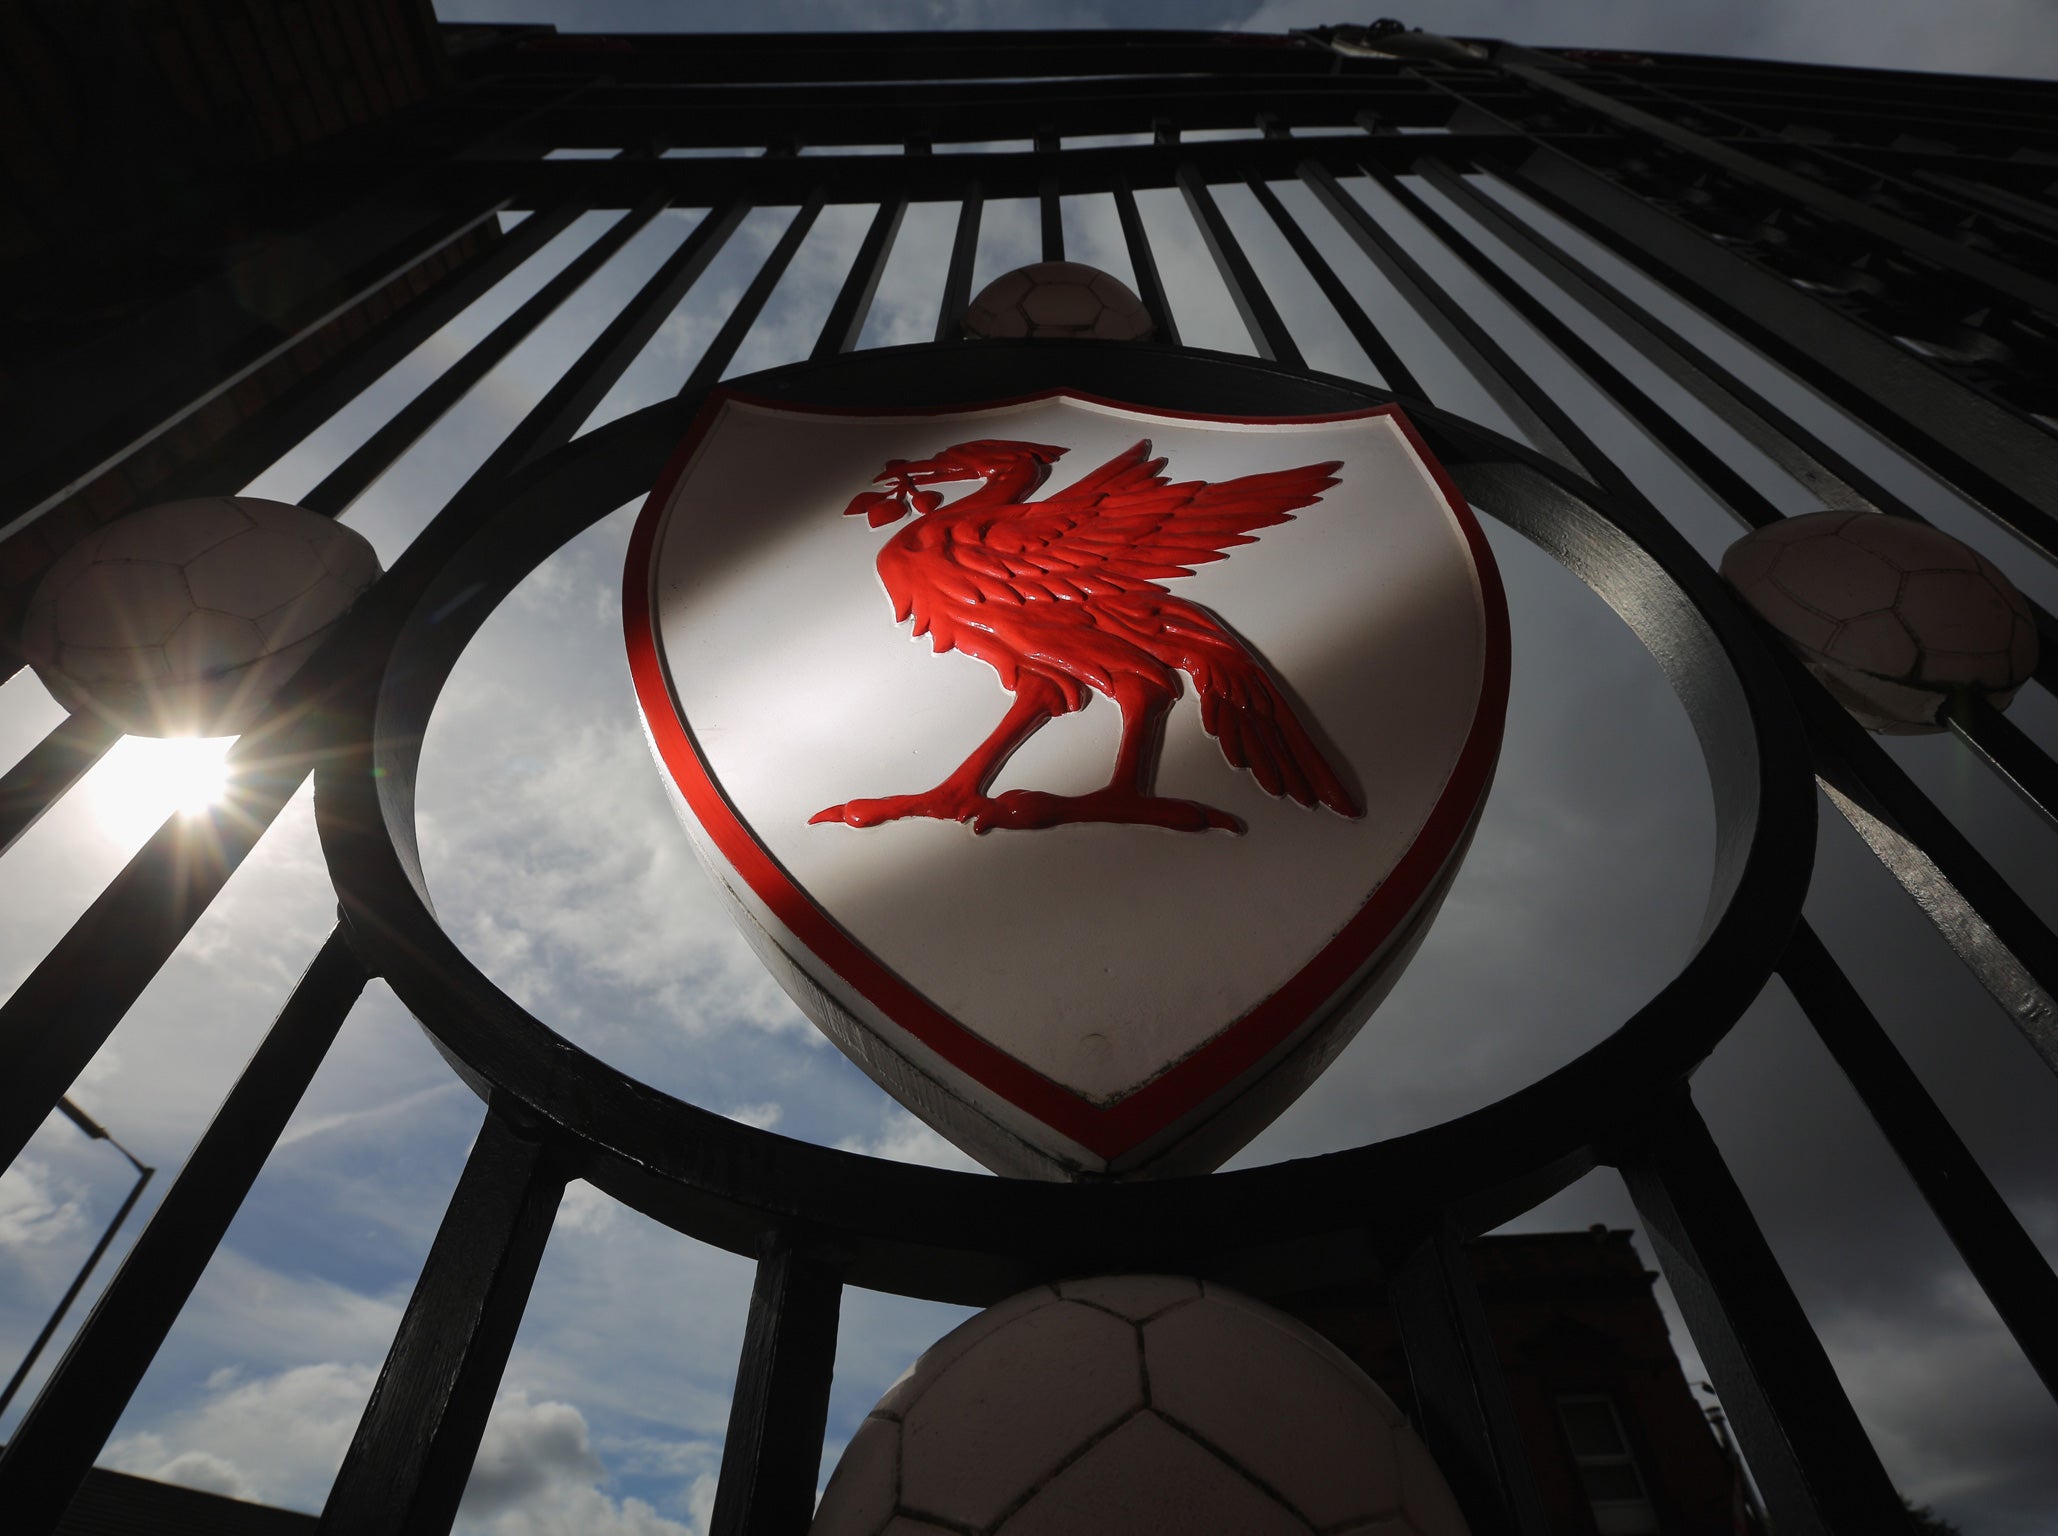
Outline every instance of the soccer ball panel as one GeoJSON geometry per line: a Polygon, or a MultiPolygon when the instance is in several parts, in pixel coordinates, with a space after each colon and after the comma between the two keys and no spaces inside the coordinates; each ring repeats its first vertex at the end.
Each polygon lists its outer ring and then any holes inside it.
{"type": "MultiPolygon", "coordinates": [[[[1383,1393],[1347,1357],[1303,1324],[1236,1292],[1180,1277],[1124,1276],[1064,1281],[1062,1299],[1046,1286],[999,1305],[1010,1317],[939,1367],[934,1346],[890,1393],[905,1412],[899,1422],[879,1409],[852,1440],[820,1503],[811,1536],[904,1536],[946,1529],[956,1536],[1131,1536],[1143,1530],[1207,1536],[1345,1536],[1464,1536],[1465,1527],[1427,1452],[1383,1393]],[[879,1523],[887,1468],[898,1454],[901,1475],[889,1518],[879,1523]],[[1135,1324],[1110,1312],[1147,1313],[1168,1298],[1172,1305],[1135,1324]]],[[[970,1323],[943,1342],[959,1344],[970,1323]]]]}
{"type": "Polygon", "coordinates": [[[54,604],[58,639],[67,647],[105,648],[154,645],[162,641],[193,606],[179,568],[155,563],[120,561],[94,564],[77,578],[54,604]]]}
{"type": "Polygon", "coordinates": [[[1899,612],[1916,638],[1925,648],[1950,651],[2007,650],[2014,613],[1985,575],[1974,572],[1927,571],[1910,576],[1899,612]]]}
{"type": "Polygon", "coordinates": [[[1838,662],[1878,676],[1893,678],[1913,677],[1919,658],[1917,644],[1894,611],[1884,610],[1852,620],[1840,627],[1826,651],[1838,662]]]}
{"type": "Polygon", "coordinates": [[[362,537],[310,511],[263,499],[215,497],[162,504],[125,515],[83,540],[58,559],[36,587],[24,631],[24,652],[51,693],[68,707],[94,710],[126,732],[227,734],[246,728],[379,570],[376,554],[362,537]]]}
{"type": "Polygon", "coordinates": [[[1061,1282],[1057,1290],[1065,1299],[1086,1302],[1106,1309],[1134,1322],[1144,1322],[1182,1304],[1198,1299],[1203,1294],[1200,1282],[1188,1277],[1141,1275],[1122,1275],[1061,1282]]]}
{"type": "Polygon", "coordinates": [[[186,571],[195,603],[199,606],[253,619],[302,594],[326,573],[324,565],[306,540],[283,528],[256,527],[205,552],[188,564],[186,571]]]}
{"type": "Polygon", "coordinates": [[[895,1420],[874,1415],[864,1421],[850,1440],[823,1493],[823,1507],[835,1506],[839,1512],[837,1531],[869,1536],[890,1519],[898,1503],[900,1424],[895,1420]]]}
{"type": "Polygon", "coordinates": [[[165,641],[164,651],[172,676],[197,680],[214,677],[248,665],[262,652],[264,642],[255,624],[246,619],[218,611],[203,610],[188,614],[165,641]]]}
{"type": "Polygon", "coordinates": [[[1411,1433],[1397,1436],[1395,1446],[1401,1480],[1403,1505],[1408,1522],[1420,1536],[1467,1536],[1468,1528],[1454,1496],[1423,1442],[1411,1433]]]}
{"type": "Polygon", "coordinates": [[[978,293],[967,308],[963,322],[966,335],[991,339],[1092,337],[1116,340],[1142,340],[1153,333],[1155,325],[1140,299],[1113,275],[1078,262],[1049,262],[1029,265],[1000,276],[978,293]]]}
{"type": "Polygon", "coordinates": [[[983,1527],[1093,1437],[1144,1405],[1141,1363],[1133,1326],[1096,1309],[1061,1302],[1035,1310],[998,1330],[953,1365],[908,1407],[902,1426],[902,1504],[905,1509],[983,1527]]]}
{"type": "Polygon", "coordinates": [[[1771,574],[1774,583],[1797,601],[1831,619],[1846,619],[1890,606],[1900,591],[1902,572],[1873,553],[1840,538],[1808,540],[1783,551],[1771,574]]]}
{"type": "Polygon", "coordinates": [[[1317,1528],[1391,1512],[1401,1505],[1401,1492],[1391,1457],[1366,1452],[1392,1441],[1393,1420],[1372,1401],[1378,1390],[1357,1368],[1309,1347],[1299,1326],[1244,1306],[1220,1305],[1174,1311],[1145,1327],[1153,1408],[1221,1452],[1265,1485],[1284,1492],[1298,1513],[1317,1528]]]}
{"type": "Polygon", "coordinates": [[[1207,1449],[1148,1412],[1128,1421],[1037,1490],[1019,1511],[999,1526],[994,1536],[1081,1536],[1086,1533],[1173,1531],[1194,1536],[1312,1536],[1310,1527],[1207,1449]]]}
{"type": "Polygon", "coordinates": [[[1090,328],[1105,306],[1100,297],[1084,284],[1064,283],[1047,283],[1036,286],[1021,302],[1022,309],[1032,325],[1039,328],[1059,328],[1074,331],[1090,328]]]}
{"type": "Polygon", "coordinates": [[[1748,535],[1724,555],[1723,570],[1746,601],[1792,644],[1809,670],[1869,729],[1897,734],[1934,731],[1954,696],[1976,691],[2001,708],[2035,668],[2036,642],[2029,606],[2001,572],[1962,543],[1924,524],[1880,514],[1837,512],[1805,515],[1748,535]],[[1768,568],[1761,550],[1775,554],[1768,568]]]}
{"type": "Polygon", "coordinates": [[[180,565],[252,526],[251,519],[232,498],[213,497],[162,503],[125,515],[101,530],[93,558],[104,560],[145,560],[180,565]]]}
{"type": "Polygon", "coordinates": [[[1010,1297],[969,1318],[927,1350],[886,1392],[873,1412],[902,1416],[915,1397],[950,1369],[955,1362],[1001,1328],[1032,1311],[1055,1303],[1059,1297],[1054,1287],[1042,1286],[1010,1297]]]}

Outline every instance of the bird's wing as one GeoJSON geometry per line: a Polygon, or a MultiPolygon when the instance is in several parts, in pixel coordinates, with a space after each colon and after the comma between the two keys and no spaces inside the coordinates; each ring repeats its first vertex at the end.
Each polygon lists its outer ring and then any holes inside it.
{"type": "Polygon", "coordinates": [[[984,601],[1081,600],[1108,593],[1163,592],[1163,581],[1193,574],[1194,566],[1225,558],[1232,548],[1253,542],[1252,531],[1291,520],[1291,511],[1314,502],[1335,480],[1336,461],[1246,476],[1223,482],[1170,482],[1160,473],[1166,460],[1152,457],[1145,439],[1066,489],[1042,500],[1002,509],[995,518],[953,527],[950,556],[984,601]]]}

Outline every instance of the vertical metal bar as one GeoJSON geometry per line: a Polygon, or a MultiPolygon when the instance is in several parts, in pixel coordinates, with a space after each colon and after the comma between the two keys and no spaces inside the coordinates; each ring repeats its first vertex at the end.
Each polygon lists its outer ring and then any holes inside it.
{"type": "Polygon", "coordinates": [[[905,194],[895,194],[880,203],[846,278],[831,308],[810,358],[817,361],[853,350],[860,336],[909,203],[905,194]]]}
{"type": "Polygon", "coordinates": [[[310,434],[569,226],[583,210],[576,204],[537,212],[457,271],[451,273],[399,313],[378,324],[251,419],[243,428],[181,467],[154,495],[163,500],[236,492],[310,434]]]}
{"type": "Polygon", "coordinates": [[[1061,164],[1061,138],[1053,131],[1036,135],[1035,150],[1049,167],[1039,178],[1039,196],[1041,231],[1041,261],[1056,262],[1065,260],[1065,239],[1063,227],[1060,179],[1056,167],[1061,164]]]}
{"type": "Polygon", "coordinates": [[[72,713],[0,778],[0,853],[4,853],[46,813],[51,806],[94,766],[121,735],[119,730],[91,713],[72,713]]]}
{"type": "Polygon", "coordinates": [[[834,1267],[784,1233],[773,1233],[761,1249],[746,1326],[709,1536],[804,1536],[812,1515],[833,1373],[842,1283],[834,1267]]]}
{"type": "Polygon", "coordinates": [[[1301,352],[1196,167],[1190,163],[1179,166],[1174,176],[1259,356],[1289,367],[1305,367],[1301,352]]]}
{"type": "Polygon", "coordinates": [[[1872,1536],[1909,1529],[1902,1505],[1838,1380],[1834,1370],[1691,1100],[1682,1092],[1673,1103],[1657,1107],[1643,1141],[1617,1161],[1655,1252],[1735,1429],[1779,1536],[1872,1536]]]}
{"type": "Polygon", "coordinates": [[[300,504],[332,516],[340,514],[484,377],[486,373],[562,305],[667,205],[661,192],[645,198],[602,233],[493,330],[447,368],[309,491],[300,504]]]}
{"type": "MultiPolygon", "coordinates": [[[[170,817],[102,892],[0,1008],[0,1168],[12,1161],[312,769],[310,746],[320,723],[314,713],[279,707],[279,724],[244,734],[225,760],[229,795],[206,813],[170,817]]],[[[303,697],[319,680],[311,665],[290,685],[289,697],[303,697]]]]}
{"type": "Polygon", "coordinates": [[[1804,921],[1796,928],[1778,972],[1859,1095],[2048,1390],[2058,1397],[2058,1278],[2006,1204],[1812,929],[1804,921]]]}
{"type": "Polygon", "coordinates": [[[2058,824],[2058,768],[2043,750],[1983,697],[1967,694],[1954,701],[1946,717],[1951,729],[2004,779],[2032,809],[2049,821],[2058,824]]]}
{"type": "Polygon", "coordinates": [[[115,1214],[103,1231],[20,1362],[4,1388],[0,1388],[0,1413],[4,1413],[74,1303],[157,1170],[153,1167],[138,1166],[137,1176],[115,1214]]]}
{"type": "Polygon", "coordinates": [[[751,205],[739,199],[711,210],[598,337],[566,371],[540,404],[514,429],[467,484],[467,488],[493,482],[570,440],[743,222],[751,205]]]}
{"type": "MultiPolygon", "coordinates": [[[[20,440],[59,443],[39,462],[13,474],[0,489],[0,505],[11,519],[0,530],[2,538],[152,442],[246,378],[497,214],[504,198],[423,219],[399,220],[409,232],[369,255],[282,333],[269,327],[244,327],[251,337],[237,354],[203,376],[203,362],[183,338],[216,330],[232,316],[243,316],[225,287],[204,297],[183,296],[117,334],[82,345],[70,359],[64,378],[44,380],[34,411],[9,424],[20,440]],[[108,376],[139,375],[138,348],[148,358],[155,351],[157,366],[139,371],[151,375],[77,418],[91,424],[82,436],[63,416],[107,386],[108,376]]],[[[352,233],[339,216],[311,235],[318,249],[327,231],[339,259],[377,237],[378,221],[368,222],[366,233],[352,233]]]]}
{"type": "Polygon", "coordinates": [[[1396,393],[1421,398],[1422,390],[1411,371],[1291,214],[1261,175],[1252,175],[1247,185],[1380,375],[1387,387],[1396,393]]]}
{"type": "Polygon", "coordinates": [[[1798,662],[1781,656],[1808,729],[1819,784],[2052,1071],[2058,1072],[2058,936],[1847,712],[1801,672],[1798,662]]]}
{"type": "Polygon", "coordinates": [[[222,1239],[367,980],[339,928],[319,951],[149,1222],[0,1457],[0,1503],[25,1534],[53,1528],[96,1458],[222,1239]]]}
{"type": "Polygon", "coordinates": [[[934,339],[940,341],[957,339],[969,298],[983,206],[983,190],[975,179],[964,193],[940,303],[934,339]]]}
{"type": "Polygon", "coordinates": [[[1349,193],[1323,164],[1309,159],[1297,168],[1298,174],[1359,247],[1528,438],[1543,453],[1577,472],[1596,476],[1609,464],[1560,406],[1534,387],[1505,351],[1349,193]]]}
{"type": "Polygon", "coordinates": [[[2058,473],[2051,435],[1995,401],[1964,387],[1855,319],[1750,262],[1561,152],[1539,148],[1502,173],[1517,187],[1696,306],[1948,480],[1992,516],[2053,557],[2058,557],[2058,473]]]}
{"type": "Polygon", "coordinates": [[[1134,195],[1127,182],[1118,182],[1112,191],[1139,296],[1155,322],[1155,340],[1174,346],[1181,344],[1176,320],[1160,275],[1134,195]]]}
{"type": "Polygon", "coordinates": [[[443,1536],[454,1519],[569,1173],[552,1148],[518,1134],[499,1114],[489,1109],[323,1512],[320,1529],[324,1536],[443,1536]]]}
{"type": "Polygon", "coordinates": [[[817,219],[826,199],[826,189],[819,185],[810,192],[732,310],[680,390],[680,396],[695,396],[713,386],[724,374],[817,219]]]}
{"type": "Polygon", "coordinates": [[[1530,1473],[1511,1399],[1459,1235],[1446,1221],[1395,1267],[1389,1290],[1424,1437],[1457,1497],[1475,1536],[1547,1536],[1550,1526],[1530,1473]]]}

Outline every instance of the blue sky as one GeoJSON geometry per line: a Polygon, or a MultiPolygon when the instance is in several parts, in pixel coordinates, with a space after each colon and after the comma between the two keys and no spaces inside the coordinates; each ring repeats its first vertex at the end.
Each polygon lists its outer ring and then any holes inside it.
{"type": "MultiPolygon", "coordinates": [[[[443,921],[493,978],[576,1041],[667,1090],[756,1125],[884,1155],[969,1167],[824,1043],[760,971],[695,865],[640,738],[621,654],[618,602],[627,508],[576,540],[531,577],[473,643],[432,725],[421,780],[424,860],[443,921]]],[[[1425,948],[1387,1005],[1327,1076],[1238,1160],[1302,1156],[1431,1123],[1493,1098],[1582,1049],[1666,980],[1693,943],[1709,866],[1709,798],[1692,733],[1653,662],[1586,590],[1523,543],[1494,530],[1516,624],[1516,686],[1501,777],[1470,860],[1425,948]]],[[[481,1115],[388,992],[372,985],[109,1448],[110,1464],[303,1508],[319,1507],[481,1115]]],[[[2058,1530],[2057,1416],[1814,1040],[1775,987],[1697,1079],[1698,1096],[1898,1483],[1984,1536],[2058,1530]]],[[[581,1532],[676,1536],[704,1528],[751,1273],[746,1262],[683,1239],[575,1185],[558,1222],[468,1499],[462,1528],[494,1536],[581,1532]]],[[[148,1161],[174,1169],[331,924],[334,912],[304,793],[281,818],[74,1090],[148,1161]]],[[[2039,1241],[2058,1252],[2058,1136],[2046,1076],[1846,827],[1830,817],[1822,830],[1815,919],[2039,1241]]],[[[2058,72],[2058,29],[2048,5],[1997,2],[1949,9],[1894,1],[1873,5],[1446,4],[1407,13],[1415,24],[1523,40],[2046,75],[2058,72]]],[[[388,562],[698,218],[682,208],[656,221],[348,512],[388,562]]],[[[982,25],[1221,25],[1273,30],[1337,18],[1304,4],[651,5],[446,4],[444,16],[556,20],[564,29],[982,25]]],[[[0,1187],[0,1357],[24,1346],[126,1186],[119,1160],[54,1120],[0,1187]]],[[[155,824],[134,814],[112,761],[10,851],[0,888],[0,988],[14,986],[155,824]]],[[[584,219],[286,459],[242,490],[290,501],[606,225],[584,219]]],[[[674,392],[787,215],[757,213],[595,414],[593,426],[674,392]]],[[[2058,916],[2058,880],[2021,808],[1932,739],[1893,750],[2047,915],[2058,916]]],[[[1449,279],[1582,414],[1712,558],[1739,530],[1477,287],[1449,279]]],[[[900,1370],[961,1312],[853,1292],[846,1307],[829,1453],[900,1370]]],[[[2051,579],[1895,455],[1682,314],[1679,321],[2052,602],[2051,579]]],[[[732,371],[792,361],[810,344],[867,210],[827,211],[732,371]]],[[[1143,198],[1188,343],[1246,353],[1250,348],[1172,193],[1143,198]]],[[[1220,194],[1317,367],[1377,382],[1239,188],[1220,194]]],[[[926,336],[929,265],[951,210],[912,211],[863,341],[873,346],[926,336]]],[[[1392,305],[1382,314],[1436,402],[1505,431],[1508,421],[1426,329],[1392,305]]],[[[1635,1222],[1618,1180],[1602,1173],[1523,1220],[1533,1230],[1635,1222]]],[[[62,715],[28,673],[0,687],[0,759],[19,755],[62,715]]],[[[1031,209],[990,206],[977,280],[1036,257],[1031,209]]],[[[1107,209],[1081,199],[1067,208],[1073,254],[1127,274],[1107,209]]],[[[1369,267],[1282,187],[1338,268],[1379,291],[1369,267]]],[[[2058,707],[2030,689],[2016,718],[2048,746],[2058,742],[2058,707]]],[[[1807,499],[1739,447],[1739,463],[1798,512],[1807,499]]]]}

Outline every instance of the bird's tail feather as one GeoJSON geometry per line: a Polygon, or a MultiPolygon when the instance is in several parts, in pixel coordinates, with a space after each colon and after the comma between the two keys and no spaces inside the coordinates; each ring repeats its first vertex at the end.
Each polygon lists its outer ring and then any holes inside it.
{"type": "Polygon", "coordinates": [[[1195,684],[1204,729],[1216,739],[1230,765],[1250,771],[1266,792],[1311,807],[1320,804],[1349,819],[1362,815],[1362,809],[1260,661],[1232,635],[1212,625],[1182,625],[1167,612],[1168,630],[1181,630],[1187,654],[1181,660],[1195,684]]]}

